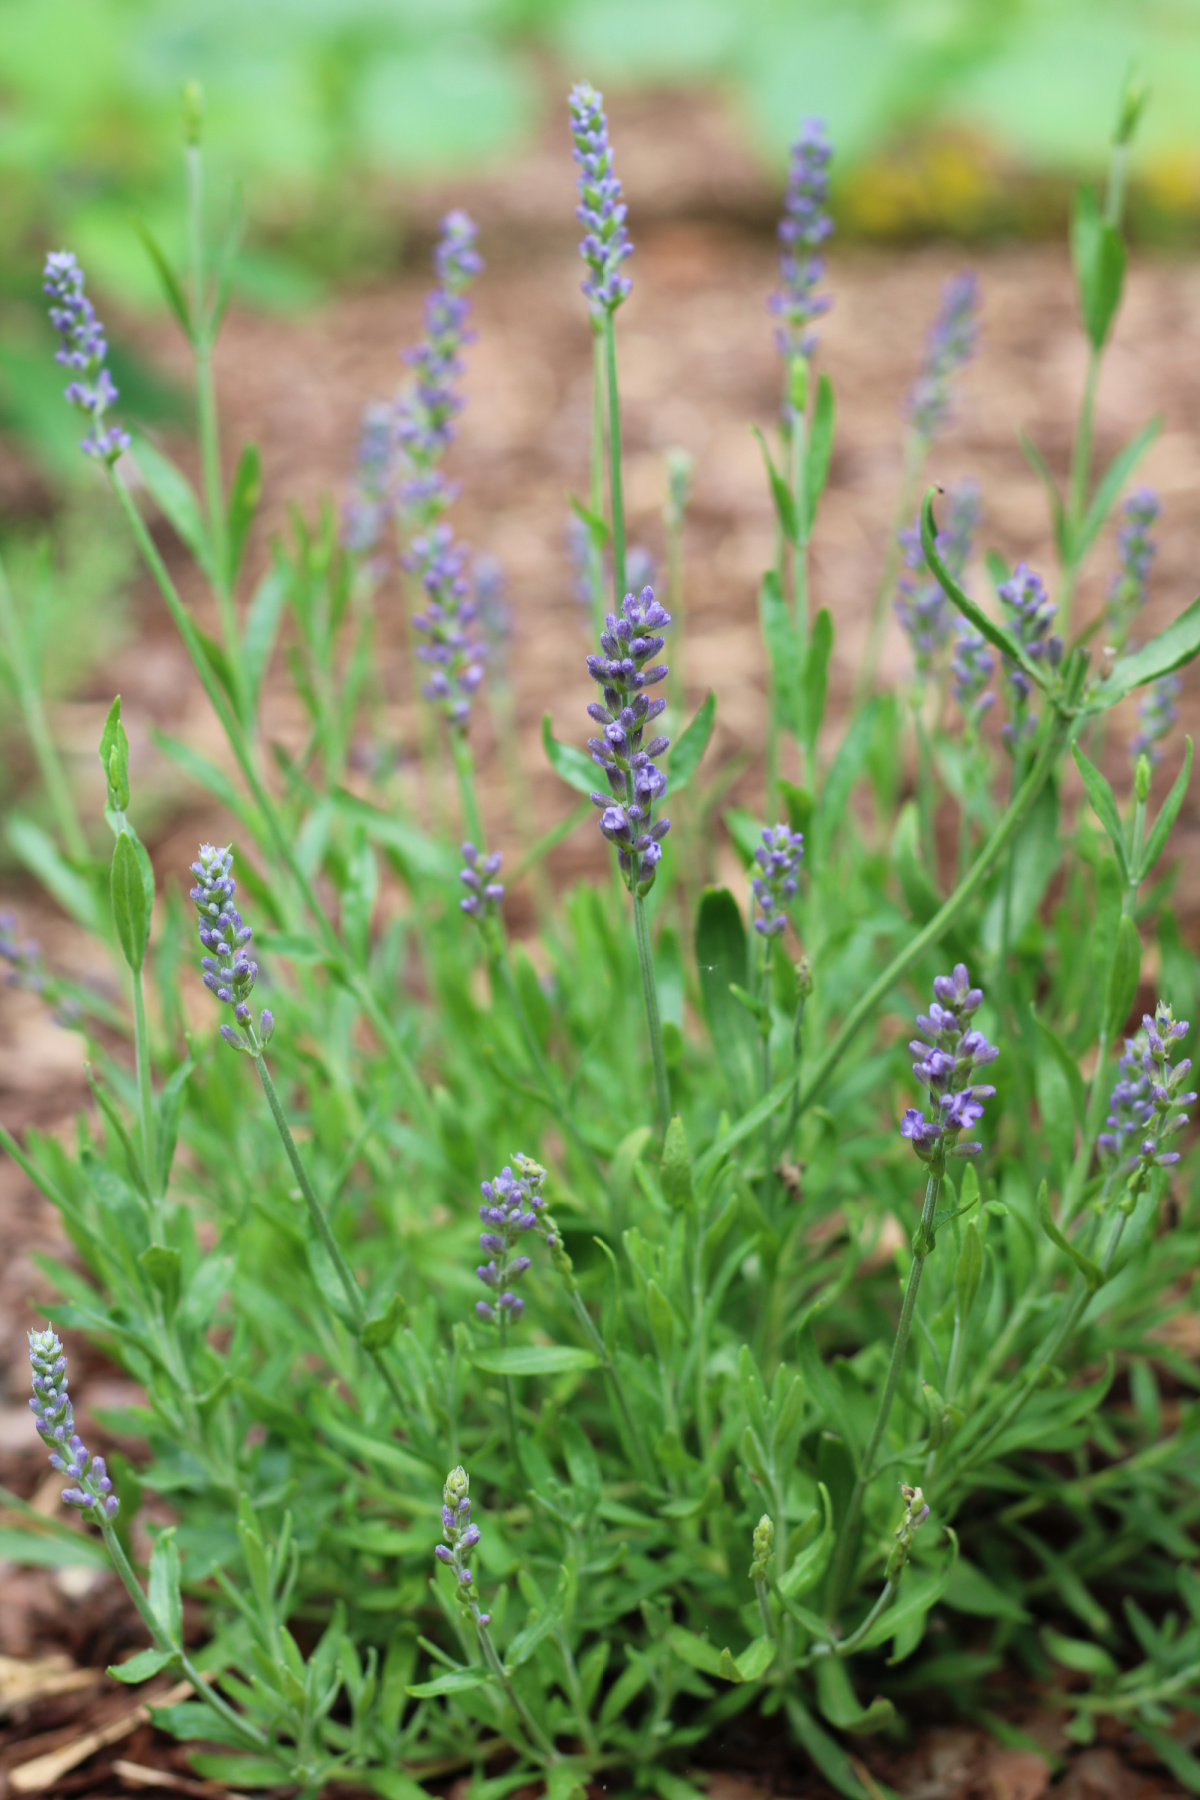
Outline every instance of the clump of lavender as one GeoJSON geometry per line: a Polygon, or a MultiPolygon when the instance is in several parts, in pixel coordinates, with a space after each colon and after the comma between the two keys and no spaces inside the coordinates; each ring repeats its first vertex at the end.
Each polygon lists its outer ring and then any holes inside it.
{"type": "Polygon", "coordinates": [[[130,436],[117,425],[104,429],[104,415],[120,396],[106,366],[108,348],[104,330],[89,299],[84,294],[84,275],[71,251],[50,252],[45,262],[43,288],[52,301],[48,315],[61,340],[55,361],[78,372],[63,392],[65,399],[88,417],[92,426],[80,444],[84,452],[109,466],[130,446],[130,436]]]}
{"type": "Polygon", "coordinates": [[[606,772],[612,794],[592,793],[593,804],[602,809],[601,832],[617,847],[619,867],[629,890],[643,896],[653,885],[670,821],[664,818],[652,823],[653,807],[666,791],[666,776],[653,761],[667,750],[670,740],[659,735],[643,746],[644,728],[665,710],[665,699],[649,699],[643,690],[662,681],[668,672],[666,665],[644,666],[664,648],[664,638],[656,633],[670,624],[670,616],[646,586],[636,600],[631,592],[625,596],[620,617],[609,612],[601,639],[602,654],[587,657],[588,672],[603,690],[604,704],[589,704],[588,712],[604,733],[588,740],[594,761],[606,772]]]}
{"type": "Polygon", "coordinates": [[[492,879],[502,864],[502,853],[496,852],[482,857],[474,844],[466,840],[460,847],[464,865],[460,873],[460,880],[469,892],[459,902],[462,911],[481,923],[496,917],[505,892],[504,886],[492,879]]]}
{"type": "Polygon", "coordinates": [[[470,305],[466,290],[484,265],[474,246],[478,228],[464,211],[454,210],[444,218],[433,258],[439,285],[425,298],[425,337],[404,356],[414,373],[397,402],[395,428],[401,463],[398,497],[403,508],[419,524],[432,522],[453,499],[455,491],[446,481],[439,466],[453,435],[453,420],[464,404],[456,386],[462,372],[461,351],[474,337],[467,327],[470,305]]]}
{"type": "Polygon", "coordinates": [[[983,999],[982,990],[971,987],[967,967],[960,962],[949,976],[936,977],[930,1011],[915,1018],[919,1036],[908,1046],[916,1059],[912,1072],[928,1091],[932,1117],[915,1108],[908,1108],[900,1127],[902,1136],[910,1140],[917,1154],[926,1162],[943,1142],[952,1156],[965,1157],[977,1154],[982,1146],[978,1142],[957,1143],[958,1133],[972,1129],[984,1115],[983,1102],[994,1095],[995,1087],[973,1081],[974,1070],[995,1060],[999,1052],[971,1022],[983,999]]]}
{"type": "Polygon", "coordinates": [[[1145,756],[1153,766],[1162,760],[1160,741],[1168,735],[1178,718],[1177,701],[1182,690],[1182,681],[1179,675],[1172,673],[1158,678],[1140,697],[1137,714],[1139,729],[1129,745],[1130,756],[1135,765],[1141,756],[1145,756]]]}
{"type": "Polygon", "coordinates": [[[480,1611],[473,1584],[473,1573],[465,1559],[468,1551],[480,1542],[480,1528],[472,1522],[469,1494],[469,1478],[462,1466],[456,1466],[449,1474],[444,1485],[442,1519],[444,1543],[435,1546],[435,1556],[454,1571],[456,1582],[456,1599],[477,1626],[487,1627],[491,1615],[480,1611]]]}
{"type": "MultiPolygon", "coordinates": [[[[1054,668],[1061,661],[1063,650],[1061,636],[1049,633],[1057,608],[1048,597],[1042,578],[1023,561],[1017,565],[1012,577],[997,587],[998,596],[1009,617],[1009,624],[1026,655],[1035,662],[1044,659],[1054,668]]],[[[1004,740],[1013,750],[1032,728],[1033,722],[1027,713],[1032,684],[1022,668],[1009,664],[1009,681],[1014,696],[1013,717],[1003,728],[1004,740]]]]}
{"type": "Polygon", "coordinates": [[[755,852],[755,862],[761,872],[752,879],[752,892],[762,915],[754,920],[755,930],[766,938],[781,934],[786,926],[786,907],[798,890],[797,875],[803,853],[803,835],[793,832],[784,823],[762,831],[762,844],[755,852]]]}
{"type": "Polygon", "coordinates": [[[1161,512],[1161,505],[1157,495],[1150,488],[1140,488],[1126,499],[1121,510],[1121,522],[1118,533],[1118,569],[1110,586],[1106,604],[1106,618],[1111,636],[1118,648],[1124,645],[1134,620],[1146,603],[1149,571],[1158,547],[1150,533],[1161,512]]]}
{"type": "Polygon", "coordinates": [[[633,250],[625,225],[627,208],[623,200],[621,183],[613,171],[613,157],[601,95],[588,83],[579,83],[570,91],[569,104],[574,159],[579,168],[578,185],[580,200],[575,213],[586,232],[578,247],[589,272],[581,286],[596,318],[613,313],[630,292],[631,283],[620,267],[633,250]]]}
{"type": "MultiPolygon", "coordinates": [[[[903,551],[903,569],[897,584],[896,615],[911,645],[918,674],[924,674],[950,641],[953,629],[953,612],[943,590],[928,570],[921,543],[919,522],[900,531],[899,538],[903,551]]],[[[982,512],[978,484],[966,479],[947,491],[944,521],[937,538],[938,553],[955,580],[962,576],[969,561],[982,512]]]]}
{"type": "Polygon", "coordinates": [[[233,1047],[251,1055],[268,1042],[273,1030],[273,1016],[267,1008],[262,1011],[256,1036],[248,1001],[258,976],[258,964],[247,955],[246,946],[254,935],[233,903],[236,885],[231,873],[233,861],[231,849],[202,844],[197,861],[190,865],[197,883],[189,892],[198,912],[198,934],[207,954],[202,957],[203,982],[221,1003],[233,1006],[237,1026],[222,1022],[219,1034],[233,1047]]]}
{"type": "Polygon", "coordinates": [[[29,1401],[38,1433],[50,1449],[50,1464],[77,1484],[64,1490],[61,1498],[68,1504],[110,1519],[117,1514],[119,1503],[102,1457],[91,1457],[75,1430],[67,1379],[67,1365],[63,1347],[52,1328],[28,1333],[34,1397],[29,1401]]]}
{"type": "MultiPolygon", "coordinates": [[[[500,1324],[518,1319],[525,1308],[523,1300],[511,1289],[532,1263],[528,1255],[514,1253],[521,1233],[539,1229],[539,1215],[546,1205],[541,1190],[547,1171],[527,1157],[517,1155],[513,1158],[518,1170],[517,1175],[506,1165],[494,1180],[482,1184],[483,1203],[478,1210],[486,1228],[480,1236],[480,1245],[490,1259],[476,1269],[479,1278],[495,1294],[495,1303],[480,1299],[476,1304],[476,1313],[488,1322],[500,1324]]],[[[547,1240],[553,1249],[556,1239],[551,1232],[547,1240]]]]}
{"type": "Polygon", "coordinates": [[[833,226],[828,209],[829,165],[832,151],[822,119],[805,118],[791,148],[783,216],[779,225],[781,286],[768,300],[769,311],[779,320],[775,339],[780,354],[788,363],[811,358],[817,341],[810,325],[828,310],[831,299],[815,292],[826,267],[817,249],[832,234],[833,226]]]}
{"type": "Polygon", "coordinates": [[[426,597],[422,612],[413,615],[412,625],[427,640],[417,646],[417,657],[433,668],[422,688],[423,696],[439,706],[453,725],[464,730],[469,722],[472,700],[484,676],[485,650],[469,629],[475,622],[477,610],[466,572],[467,551],[444,522],[413,538],[410,549],[402,559],[403,566],[419,578],[426,597]]]}
{"type": "Polygon", "coordinates": [[[953,379],[975,353],[978,336],[978,288],[975,274],[966,272],[950,279],[943,289],[939,310],[927,337],[925,353],[918,375],[907,397],[905,409],[914,433],[928,445],[940,434],[949,419],[953,394],[953,379]]]}
{"type": "Polygon", "coordinates": [[[1096,1139],[1099,1152],[1114,1171],[1128,1172],[1172,1165],[1180,1160],[1179,1153],[1161,1147],[1189,1122],[1183,1108],[1196,1102],[1197,1093],[1180,1091],[1191,1069],[1190,1058],[1171,1066],[1172,1047],[1187,1037],[1190,1027],[1186,1021],[1175,1021],[1171,1006],[1160,1000],[1153,1017],[1144,1014],[1141,1028],[1134,1038],[1126,1039],[1117,1082],[1112,1092],[1106,1130],[1096,1139]]]}

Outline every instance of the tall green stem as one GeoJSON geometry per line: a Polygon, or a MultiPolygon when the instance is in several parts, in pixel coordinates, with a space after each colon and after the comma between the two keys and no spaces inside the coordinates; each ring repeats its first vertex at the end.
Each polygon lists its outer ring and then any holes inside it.
{"type": "Polygon", "coordinates": [[[145,1009],[142,971],[139,969],[131,975],[133,992],[136,1066],[139,1092],[143,1166],[148,1189],[157,1212],[162,1193],[158,1164],[157,1131],[152,1077],[149,1035],[145,1009]]]}
{"type": "MultiPolygon", "coordinates": [[[[772,1063],[770,1037],[771,1027],[771,986],[774,940],[772,936],[766,936],[763,941],[763,952],[759,1002],[759,1033],[763,1095],[769,1093],[772,1080],[772,1063]]],[[[768,1116],[763,1122],[764,1179],[763,1210],[770,1221],[774,1199],[774,1159],[772,1118],[768,1116]]]]}
{"type": "Polygon", "coordinates": [[[873,1475],[874,1461],[884,1437],[901,1377],[925,1261],[933,1246],[933,1224],[945,1169],[945,1144],[939,1141],[931,1160],[920,1224],[913,1243],[913,1254],[884,1389],[872,1430],[861,1459],[858,1474],[840,1528],[827,1591],[826,1614],[831,1620],[836,1617],[850,1572],[853,1542],[865,1494],[873,1475]]]}
{"type": "Polygon", "coordinates": [[[670,1094],[662,1038],[662,1031],[645,900],[634,888],[632,896],[635,933],[653,1066],[660,1126],[664,1136],[670,1121],[670,1094]]]}
{"type": "Polygon", "coordinates": [[[614,609],[619,615],[625,592],[626,572],[626,547],[623,493],[620,411],[613,311],[605,310],[603,337],[608,405],[608,439],[613,569],[614,609]]]}
{"type": "Polygon", "coordinates": [[[156,1648],[175,1655],[187,1680],[191,1682],[197,1698],[208,1705],[247,1743],[262,1750],[268,1747],[268,1737],[233,1709],[196,1668],[186,1650],[171,1641],[164,1630],[130,1564],[110,1519],[100,1510],[98,1517],[106,1549],[115,1570],[140,1616],[156,1648]]]}
{"type": "Polygon", "coordinates": [[[87,859],[88,845],[45,711],[39,685],[31,664],[25,639],[2,562],[0,562],[0,638],[11,670],[24,725],[64,844],[70,856],[81,862],[87,859]]]}
{"type": "Polygon", "coordinates": [[[236,620],[229,584],[225,506],[221,472],[218,416],[213,368],[213,324],[208,303],[204,243],[202,150],[198,142],[191,142],[185,148],[189,253],[190,312],[197,387],[197,423],[203,488],[214,567],[212,583],[219,610],[225,645],[236,668],[238,642],[236,620]]]}
{"type": "MultiPolygon", "coordinates": [[[[603,496],[605,449],[605,420],[607,393],[606,345],[604,331],[593,329],[593,395],[589,509],[596,520],[603,519],[603,496]]],[[[607,609],[604,588],[603,549],[589,531],[587,564],[592,613],[592,636],[597,643],[604,628],[607,609]]]]}
{"type": "Polygon", "coordinates": [[[484,835],[476,788],[474,760],[470,745],[464,732],[452,726],[450,730],[450,741],[460,798],[462,826],[467,839],[482,851],[484,847],[484,835]]]}

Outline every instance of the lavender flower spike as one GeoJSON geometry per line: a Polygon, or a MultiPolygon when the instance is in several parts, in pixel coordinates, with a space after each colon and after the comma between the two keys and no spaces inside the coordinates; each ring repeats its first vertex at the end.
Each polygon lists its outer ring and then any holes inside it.
{"type": "Polygon", "coordinates": [[[769,310],[779,321],[775,339],[780,354],[788,363],[811,358],[817,341],[809,326],[829,309],[830,299],[814,292],[826,268],[817,248],[831,235],[833,227],[828,208],[828,169],[832,152],[823,121],[809,117],[803,121],[791,149],[783,217],[779,225],[781,286],[768,301],[769,310]]]}
{"type": "Polygon", "coordinates": [[[464,732],[469,722],[472,700],[484,676],[485,646],[471,632],[478,611],[466,572],[467,551],[444,522],[413,538],[411,548],[402,559],[404,567],[419,577],[426,596],[423,611],[413,615],[412,624],[425,640],[417,646],[417,657],[431,667],[431,674],[422,687],[424,697],[440,707],[452,725],[464,732]]]}
{"type": "Polygon", "coordinates": [[[1111,584],[1106,604],[1106,618],[1111,635],[1119,648],[1124,645],[1134,619],[1146,603],[1149,571],[1157,550],[1151,531],[1161,512],[1161,502],[1150,488],[1140,488],[1126,499],[1121,510],[1121,523],[1118,533],[1118,570],[1111,584]]]}
{"type": "Polygon", "coordinates": [[[460,873],[460,880],[467,889],[467,893],[459,902],[462,911],[482,924],[494,918],[497,914],[505,892],[504,886],[492,879],[502,864],[502,855],[498,851],[482,857],[474,843],[467,841],[460,845],[464,866],[460,873]]]}
{"type": "Polygon", "coordinates": [[[78,373],[64,391],[64,397],[91,420],[91,428],[80,444],[84,452],[109,466],[131,445],[129,435],[117,425],[104,430],[104,415],[120,396],[106,366],[108,348],[104,330],[89,299],[84,294],[84,275],[71,251],[49,253],[44,268],[43,289],[53,302],[48,314],[61,339],[55,360],[78,373]]]}
{"type": "Polygon", "coordinates": [[[395,425],[400,467],[398,498],[406,513],[418,526],[431,524],[453,499],[455,490],[444,479],[439,464],[453,436],[453,421],[463,403],[456,386],[462,372],[461,351],[474,337],[467,327],[470,305],[465,292],[484,264],[475,249],[476,226],[464,212],[454,210],[442,222],[441,235],[433,256],[438,285],[425,299],[425,337],[404,356],[414,373],[397,402],[395,425]]]}
{"type": "MultiPolygon", "coordinates": [[[[547,1171],[526,1156],[514,1155],[517,1175],[506,1165],[492,1181],[481,1184],[483,1203],[478,1210],[486,1228],[480,1236],[480,1246],[490,1260],[476,1268],[479,1278],[495,1295],[494,1303],[481,1299],[475,1304],[478,1316],[490,1323],[502,1324],[519,1319],[524,1308],[524,1301],[512,1291],[512,1286],[532,1264],[529,1255],[514,1253],[520,1233],[543,1230],[538,1221],[546,1203],[541,1192],[547,1171]]],[[[557,1239],[549,1231],[546,1239],[552,1249],[557,1239]]]]}
{"type": "Polygon", "coordinates": [[[199,938],[207,953],[202,959],[203,982],[223,1004],[232,1005],[237,1025],[221,1024],[220,1035],[234,1048],[251,1055],[266,1045],[273,1030],[273,1017],[268,1009],[261,1013],[257,1035],[253,1026],[248,1001],[258,976],[258,966],[245,951],[253,934],[232,902],[237,886],[231,874],[233,859],[231,849],[204,844],[191,868],[197,883],[189,892],[197,908],[199,938]]]}
{"type": "Polygon", "coordinates": [[[751,884],[755,901],[762,915],[754,921],[755,929],[766,938],[781,934],[786,926],[786,907],[798,890],[797,875],[803,852],[803,834],[792,833],[788,825],[780,824],[762,831],[762,846],[755,851],[755,861],[761,873],[754,877],[751,884]]]}
{"type": "Polygon", "coordinates": [[[480,1612],[474,1586],[473,1573],[466,1561],[466,1555],[481,1539],[480,1527],[472,1522],[469,1492],[469,1477],[460,1465],[451,1470],[444,1484],[442,1518],[444,1543],[435,1546],[435,1557],[453,1570],[456,1581],[456,1597],[465,1612],[477,1626],[486,1627],[490,1622],[490,1614],[480,1612]]]}
{"type": "Polygon", "coordinates": [[[948,421],[951,412],[953,378],[974,355],[978,336],[978,285],[973,273],[967,272],[951,278],[945,285],[939,310],[928,335],[924,358],[917,378],[907,398],[906,409],[913,431],[928,444],[938,436],[948,421]]]}
{"type": "Polygon", "coordinates": [[[578,185],[580,201],[575,214],[586,231],[579,248],[589,274],[581,286],[596,319],[612,314],[630,293],[631,283],[620,267],[633,250],[625,225],[627,213],[620,181],[613,172],[613,158],[601,95],[587,83],[579,83],[570,91],[569,104],[574,159],[579,168],[578,185]]]}
{"type": "Polygon", "coordinates": [[[1182,690],[1181,676],[1171,673],[1158,678],[1140,698],[1137,713],[1139,729],[1129,746],[1130,756],[1135,765],[1143,755],[1155,766],[1163,759],[1159,743],[1171,730],[1178,718],[1177,701],[1182,690]]]}
{"type": "Polygon", "coordinates": [[[1179,1153],[1162,1148],[1168,1139],[1186,1126],[1189,1120],[1182,1108],[1196,1103],[1196,1092],[1181,1090],[1192,1068],[1189,1058],[1171,1067],[1172,1047],[1186,1037],[1191,1026],[1185,1021],[1175,1021],[1170,1005],[1160,1000],[1153,1017],[1145,1014],[1137,1036],[1126,1041],[1104,1131],[1097,1140],[1098,1152],[1114,1171],[1127,1172],[1169,1166],[1179,1161],[1179,1153]]]}
{"type": "Polygon", "coordinates": [[[643,690],[662,681],[668,673],[666,665],[645,666],[665,645],[658,631],[671,623],[670,616],[646,586],[636,600],[631,592],[623,600],[621,617],[609,612],[601,639],[602,654],[587,657],[588,671],[603,690],[604,704],[589,704],[588,712],[604,735],[588,739],[594,762],[606,772],[612,795],[592,793],[592,803],[602,810],[600,830],[617,847],[619,867],[629,890],[643,896],[652,888],[670,820],[652,821],[653,807],[666,791],[666,777],[653,760],[665,753],[670,741],[659,735],[643,746],[644,728],[664,711],[665,699],[649,699],[643,690]]]}
{"type": "Polygon", "coordinates": [[[934,983],[934,1000],[927,1015],[918,1015],[915,1022],[920,1036],[908,1046],[916,1059],[912,1072],[928,1091],[932,1118],[917,1108],[907,1109],[900,1130],[922,1160],[929,1161],[940,1145],[953,1157],[967,1157],[980,1152],[979,1142],[957,1143],[959,1132],[973,1128],[983,1116],[983,1102],[994,1095],[995,1087],[972,1081],[974,1070],[995,1060],[999,1053],[970,1022],[983,1000],[982,990],[971,987],[966,965],[959,963],[950,976],[938,977],[934,983]]]}
{"type": "Polygon", "coordinates": [[[50,1449],[50,1464],[77,1484],[64,1490],[62,1497],[65,1503],[109,1520],[117,1514],[119,1504],[102,1457],[91,1457],[76,1433],[67,1381],[67,1366],[62,1344],[52,1328],[28,1333],[34,1397],[29,1401],[38,1433],[50,1449]]]}

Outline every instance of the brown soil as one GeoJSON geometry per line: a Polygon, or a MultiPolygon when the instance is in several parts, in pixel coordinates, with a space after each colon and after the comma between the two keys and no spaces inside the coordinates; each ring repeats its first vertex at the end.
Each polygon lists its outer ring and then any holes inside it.
{"type": "MultiPolygon", "coordinates": [[[[612,109],[631,212],[633,295],[619,318],[631,538],[661,552],[662,451],[681,444],[698,459],[687,545],[687,684],[692,705],[712,686],[720,699],[714,760],[760,749],[765,683],[754,595],[772,543],[772,520],[751,422],[771,423],[780,380],[764,303],[773,281],[772,194],[718,112],[702,102],[660,97],[612,109]]],[[[940,244],[903,250],[832,249],[828,283],[836,303],[822,329],[821,361],[838,393],[837,448],[813,550],[814,592],[835,616],[832,714],[845,712],[896,501],[903,402],[943,280],[969,260],[979,272],[984,299],[982,352],[964,379],[955,421],[931,459],[935,479],[975,476],[985,495],[987,543],[1049,572],[1054,563],[1042,493],[1015,446],[1024,429],[1062,474],[1084,365],[1065,249],[1008,245],[971,253],[940,244]]],[[[572,247],[572,171],[559,132],[514,169],[415,197],[412,243],[427,243],[444,206],[465,203],[480,220],[488,271],[480,286],[454,475],[463,484],[457,528],[504,565],[515,622],[512,655],[525,768],[537,822],[548,827],[574,803],[545,765],[538,734],[544,710],[564,740],[583,737],[585,631],[564,547],[568,492],[586,488],[590,412],[590,343],[572,247]]],[[[217,361],[227,446],[253,436],[265,457],[266,495],[252,554],[259,567],[292,499],[307,507],[344,490],[363,402],[392,392],[400,372],[396,351],[416,335],[426,273],[414,263],[388,283],[343,294],[302,322],[233,313],[217,361]]],[[[1165,499],[1149,626],[1157,629],[1194,597],[1200,546],[1200,265],[1136,260],[1099,397],[1098,448],[1103,461],[1154,411],[1164,427],[1141,472],[1165,499]]],[[[97,818],[102,800],[93,750],[109,697],[120,690],[133,743],[135,788],[150,816],[160,880],[180,881],[200,835],[219,832],[221,819],[155,752],[146,729],[157,723],[225,762],[216,726],[150,584],[135,591],[136,635],[57,716],[62,738],[78,751],[79,788],[97,818]]],[[[0,1484],[46,1508],[56,1503],[27,1414],[24,1331],[46,1286],[31,1257],[65,1250],[55,1216],[9,1164],[0,1164],[0,1484]]],[[[0,1566],[0,1654],[22,1662],[58,1653],[95,1670],[137,1641],[123,1598],[109,1579],[0,1566]]],[[[1053,1762],[958,1728],[927,1733],[904,1756],[864,1746],[863,1759],[889,1787],[920,1800],[1037,1800],[1053,1762]]],[[[77,1038],[51,1024],[36,997],[0,987],[0,1120],[66,1130],[84,1097],[77,1038]]],[[[14,1765],[128,1712],[138,1698],[108,1682],[4,1706],[4,1665],[0,1662],[0,1795],[14,1765]]],[[[1069,1769],[1058,1791],[1070,1800],[1146,1800],[1175,1790],[1120,1734],[1085,1752],[1069,1752],[1055,1720],[1026,1725],[1069,1769]]],[[[158,1769],[163,1792],[202,1793],[180,1749],[143,1726],[55,1782],[54,1794],[135,1794],[158,1769]]],[[[0,898],[60,967],[86,969],[86,946],[31,886],[10,877],[0,898]]],[[[415,730],[400,658],[399,594],[384,599],[384,736],[411,746],[415,730]]],[[[717,1775],[710,1790],[720,1800],[827,1791],[796,1762],[754,1778],[717,1775]]],[[[478,745],[484,811],[494,843],[511,848],[515,831],[483,708],[478,745]]],[[[80,1420],[129,1399],[130,1389],[109,1366],[76,1350],[80,1420]]],[[[1200,810],[1189,802],[1177,830],[1184,916],[1195,927],[1200,810]]],[[[602,867],[602,847],[591,829],[578,831],[550,862],[556,881],[602,867]]],[[[269,694],[270,732],[292,746],[303,731],[296,705],[280,680],[269,694]]],[[[144,345],[169,370],[183,374],[181,351],[165,332],[142,330],[144,345]]],[[[1085,613],[1100,605],[1112,556],[1107,543],[1080,600],[1085,613]]],[[[203,616],[205,600],[164,529],[161,538],[185,591],[203,616]]],[[[904,680],[908,658],[894,628],[883,661],[887,679],[904,680]]],[[[1121,771],[1125,719],[1111,735],[1114,776],[1121,771]]],[[[8,461],[0,492],[27,491],[8,461]]],[[[1195,719],[1197,686],[1190,678],[1181,714],[1195,719]]],[[[529,918],[520,892],[513,899],[517,929],[529,918]]],[[[756,803],[753,769],[740,790],[756,803]]]]}

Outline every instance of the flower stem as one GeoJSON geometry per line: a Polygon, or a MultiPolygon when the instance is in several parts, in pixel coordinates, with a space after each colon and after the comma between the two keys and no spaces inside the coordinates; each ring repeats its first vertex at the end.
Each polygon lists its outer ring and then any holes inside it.
{"type": "Polygon", "coordinates": [[[622,475],[620,410],[616,358],[614,317],[611,309],[605,309],[603,337],[608,405],[608,437],[614,600],[614,609],[619,615],[625,592],[626,572],[625,526],[622,475]]]}
{"type": "Polygon", "coordinates": [[[134,1009],[135,1049],[140,1107],[143,1169],[148,1191],[157,1216],[161,1196],[157,1151],[157,1135],[148,1028],[145,1010],[142,969],[131,973],[134,1009]]]}
{"type": "Polygon", "coordinates": [[[635,888],[632,895],[635,932],[650,1042],[660,1126],[664,1137],[670,1121],[670,1098],[652,953],[644,896],[637,893],[635,888]]]}
{"type": "MultiPolygon", "coordinates": [[[[605,416],[607,376],[605,338],[601,331],[593,331],[593,394],[590,484],[590,510],[595,520],[603,518],[603,487],[605,452],[605,416]]],[[[598,642],[605,625],[606,610],[604,587],[603,551],[589,530],[587,562],[592,611],[592,636],[598,642]]]]}
{"type": "Polygon", "coordinates": [[[884,1388],[872,1430],[861,1459],[858,1474],[840,1528],[827,1590],[826,1613],[831,1620],[836,1618],[850,1570],[854,1536],[866,1491],[873,1476],[874,1462],[884,1436],[901,1377],[925,1261],[933,1247],[933,1223],[945,1169],[945,1146],[939,1141],[931,1158],[920,1224],[913,1241],[913,1254],[884,1388]]]}

